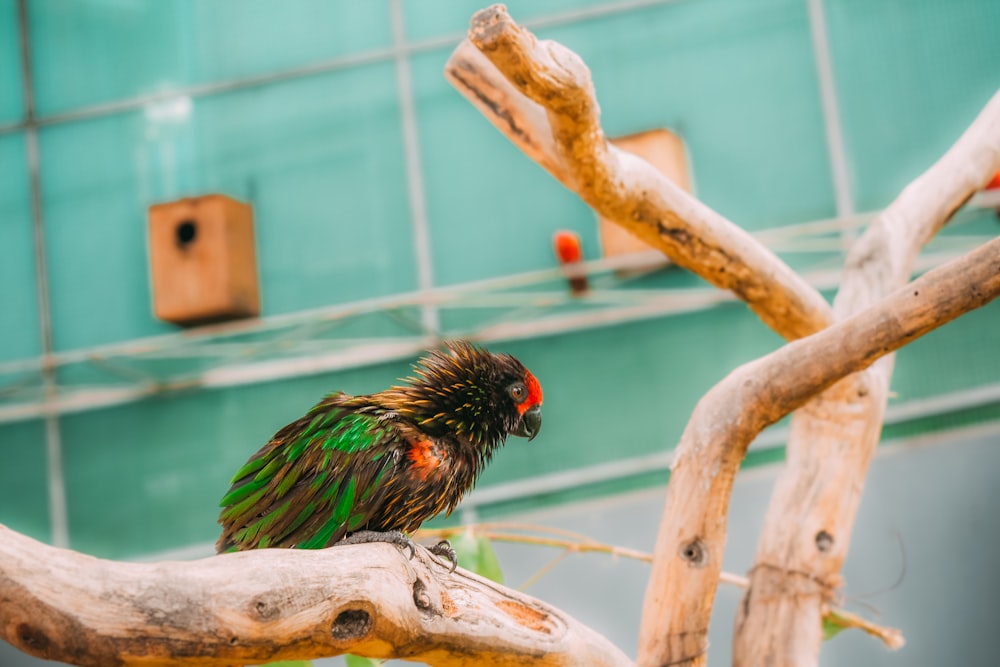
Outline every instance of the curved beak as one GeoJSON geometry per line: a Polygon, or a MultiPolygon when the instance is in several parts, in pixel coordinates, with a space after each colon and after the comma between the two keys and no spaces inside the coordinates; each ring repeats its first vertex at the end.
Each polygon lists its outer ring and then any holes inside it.
{"type": "Polygon", "coordinates": [[[512,434],[521,437],[525,437],[530,441],[537,435],[540,430],[542,421],[541,410],[541,405],[535,405],[523,414],[517,428],[512,434]]]}

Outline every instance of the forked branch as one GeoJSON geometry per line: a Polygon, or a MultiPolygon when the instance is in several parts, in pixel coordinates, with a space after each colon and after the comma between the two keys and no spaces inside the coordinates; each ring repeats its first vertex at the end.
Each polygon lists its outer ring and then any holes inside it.
{"type": "Polygon", "coordinates": [[[638,660],[639,665],[705,664],[707,632],[725,545],[727,512],[734,477],[751,441],[763,430],[842,378],[869,367],[876,360],[966,312],[983,305],[1000,295],[1000,239],[996,239],[960,258],[931,271],[867,309],[812,336],[788,344],[773,353],[738,368],[707,393],[697,405],[678,446],[654,554],[654,562],[643,611],[638,660]]]}
{"type": "MultiPolygon", "coordinates": [[[[957,315],[946,310],[911,314],[922,323],[890,333],[879,328],[877,346],[860,356],[835,341],[846,334],[855,342],[864,318],[856,318],[814,338],[807,348],[793,347],[738,370],[701,401],[684,434],[671,483],[641,630],[639,663],[654,665],[704,661],[704,641],[716,585],[732,477],[753,437],[764,427],[828,388],[794,420],[790,460],[808,455],[808,468],[823,470],[825,479],[805,478],[798,487],[842,499],[837,521],[826,521],[831,513],[794,498],[798,512],[824,515],[787,523],[784,537],[804,544],[828,533],[814,526],[833,526],[837,539],[823,563],[828,576],[806,581],[809,594],[820,588],[815,614],[792,627],[770,614],[740,637],[754,644],[764,624],[771,636],[793,635],[809,645],[820,633],[819,617],[832,595],[870,452],[880,432],[892,355],[871,370],[831,387],[838,380],[865,367],[911,339],[957,315]],[[861,452],[840,466],[816,465],[827,452],[807,451],[819,440],[832,443],[829,449],[861,452]],[[830,421],[833,414],[848,415],[839,428],[823,433],[809,425],[830,421]]],[[[719,287],[734,291],[771,327],[789,340],[812,334],[834,323],[834,312],[802,279],[735,225],[686,194],[649,165],[608,143],[599,124],[599,110],[589,72],[577,55],[555,42],[540,41],[513,21],[502,6],[493,6],[474,15],[467,40],[458,46],[446,67],[446,77],[509,139],[596,210],[719,287]]],[[[908,281],[918,250],[998,167],[997,124],[1000,102],[994,100],[969,132],[933,169],[910,185],[852,250],[835,310],[841,319],[863,311],[866,318],[883,310],[879,300],[908,281]]],[[[754,571],[757,581],[792,571],[766,560],[754,571]]],[[[748,601],[750,609],[775,590],[764,585],[763,596],[748,601]]],[[[948,287],[962,298],[962,277],[952,275],[958,282],[948,287]]],[[[791,586],[789,598],[803,591],[791,586]]]]}
{"type": "MultiPolygon", "coordinates": [[[[892,354],[876,364],[818,396],[792,417],[786,464],[778,477],[758,546],[749,589],[739,610],[734,641],[734,665],[750,667],[761,664],[816,665],[822,640],[821,619],[839,595],[842,565],[846,557],[868,467],[880,439],[893,365],[892,354]]],[[[1000,96],[998,92],[946,154],[902,191],[852,247],[833,309],[840,320],[875,303],[908,281],[920,250],[966,200],[1000,169],[1000,96]]]]}
{"type": "Polygon", "coordinates": [[[735,292],[767,325],[789,340],[816,332],[832,321],[831,307],[816,290],[752,236],[681,189],[645,161],[608,143],[600,125],[599,111],[589,70],[576,54],[556,42],[536,40],[535,36],[512,20],[502,5],[495,5],[473,15],[467,39],[456,49],[446,66],[445,77],[507,137],[604,217],[617,223],[660,250],[677,263],[719,287],[735,292]]]}

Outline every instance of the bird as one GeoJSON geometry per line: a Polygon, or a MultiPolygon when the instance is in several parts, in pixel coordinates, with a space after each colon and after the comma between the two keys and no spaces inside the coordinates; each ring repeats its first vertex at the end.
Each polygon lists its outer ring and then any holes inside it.
{"type": "Polygon", "coordinates": [[[553,248],[557,258],[562,266],[567,277],[572,296],[580,296],[585,294],[589,288],[587,274],[580,265],[583,259],[582,243],[578,234],[568,230],[558,230],[553,236],[553,248]]]}
{"type": "MultiPolygon", "coordinates": [[[[537,379],[515,356],[493,352],[464,340],[446,341],[443,350],[431,350],[413,366],[413,375],[378,393],[354,396],[341,392],[330,393],[305,414],[277,431],[233,476],[229,490],[220,501],[222,533],[215,547],[219,553],[264,548],[320,549],[339,544],[390,542],[416,553],[410,535],[426,520],[442,512],[451,513],[510,435],[533,440],[541,428],[542,387],[537,379]]],[[[456,553],[445,540],[430,549],[433,554],[449,560],[452,572],[457,565],[456,553]]]]}

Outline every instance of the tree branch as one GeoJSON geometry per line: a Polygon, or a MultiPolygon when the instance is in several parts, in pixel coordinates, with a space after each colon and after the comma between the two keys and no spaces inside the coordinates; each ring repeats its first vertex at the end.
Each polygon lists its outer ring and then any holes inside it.
{"type": "Polygon", "coordinates": [[[589,70],[576,54],[556,42],[536,40],[530,32],[515,23],[500,4],[474,14],[467,39],[456,49],[446,66],[445,75],[454,86],[523,151],[607,219],[616,222],[669,256],[674,262],[694,272],[716,286],[735,292],[766,324],[786,338],[795,339],[817,331],[833,321],[831,308],[818,292],[752,236],[682,190],[645,161],[608,143],[600,126],[599,111],[589,70]]]}
{"type": "Polygon", "coordinates": [[[0,525],[0,638],[37,657],[85,666],[130,665],[180,665],[207,667],[332,656],[348,652],[366,656],[422,661],[435,665],[632,665],[631,661],[604,638],[553,607],[460,569],[452,575],[421,548],[410,561],[393,546],[378,544],[336,547],[319,551],[268,549],[230,554],[189,562],[129,563],[106,561],[40,543],[0,525]]]}
{"type": "MultiPolygon", "coordinates": [[[[734,664],[750,666],[762,664],[817,665],[822,635],[822,619],[840,586],[840,572],[845,558],[868,467],[880,437],[893,367],[893,355],[888,355],[871,368],[848,379],[817,397],[792,417],[786,463],[777,481],[758,546],[750,587],[739,610],[734,641],[734,664]]],[[[950,150],[937,163],[910,184],[855,243],[847,257],[845,273],[833,308],[838,319],[860,312],[907,282],[920,250],[970,196],[1000,169],[1000,96],[998,92],[950,150]]]]}
{"type": "Polygon", "coordinates": [[[654,554],[654,563],[643,609],[638,665],[705,664],[707,631],[725,545],[728,504],[735,474],[750,442],[759,432],[849,374],[860,371],[887,354],[968,311],[988,303],[1000,293],[1000,238],[928,273],[856,315],[807,338],[795,341],[764,357],[738,368],[708,392],[697,405],[678,446],[654,554]]]}
{"type": "MultiPolygon", "coordinates": [[[[834,321],[833,311],[778,259],[759,246],[740,229],[689,196],[644,162],[608,144],[599,123],[599,112],[589,71],[576,55],[555,42],[541,41],[515,23],[499,5],[474,15],[467,40],[458,47],[445,68],[448,79],[511,140],[603,216],[617,222],[717,286],[735,291],[771,327],[790,340],[816,332],[834,321]]],[[[799,494],[782,498],[783,515],[772,504],[772,524],[784,526],[783,536],[811,555],[827,554],[823,568],[800,569],[777,558],[761,558],[753,576],[759,582],[776,577],[785,582],[786,600],[799,599],[806,590],[821,602],[792,626],[790,613],[769,616],[740,637],[757,645],[762,626],[772,636],[781,632],[788,641],[818,647],[821,625],[817,619],[829,600],[847,545],[865,471],[880,432],[892,363],[891,355],[871,369],[831,387],[794,418],[785,483],[799,494]],[[819,510],[827,520],[788,521],[817,509],[803,501],[803,488],[838,502],[819,510]]],[[[854,246],[835,309],[840,318],[862,311],[908,281],[918,251],[976,188],[997,170],[995,133],[982,121],[930,172],[913,183],[854,246]]],[[[710,487],[713,496],[700,506],[665,515],[661,530],[689,510],[709,523],[713,533],[723,536],[731,479],[749,441],[769,420],[766,407],[748,421],[755,398],[748,392],[730,391],[704,397],[698,408],[715,400],[730,404],[731,423],[707,408],[693,416],[684,441],[712,440],[719,449],[698,452],[704,462],[723,473],[681,492],[676,469],[669,495],[696,497],[710,487]],[[738,424],[754,426],[726,446],[738,424]],[[711,435],[714,424],[723,432],[711,435]]],[[[701,652],[715,587],[714,573],[708,577],[701,609],[667,609],[653,604],[658,613],[645,613],[640,662],[662,663],[701,652]],[[702,619],[703,623],[679,623],[667,649],[655,652],[657,614],[671,614],[675,618],[702,619]]],[[[691,542],[670,546],[695,557],[703,546],[696,530],[691,542]]],[[[800,406],[819,390],[810,379],[805,397],[793,403],[800,406]]],[[[771,597],[750,593],[745,610],[771,597]]],[[[767,553],[791,553],[777,545],[767,553]]],[[[652,581],[646,611],[657,587],[652,581]]],[[[786,404],[776,419],[793,409],[786,404]]],[[[828,387],[844,373],[818,387],[828,387]]],[[[773,592],[769,584],[756,592],[773,592]]],[[[868,367],[873,357],[855,368],[868,367]]]]}

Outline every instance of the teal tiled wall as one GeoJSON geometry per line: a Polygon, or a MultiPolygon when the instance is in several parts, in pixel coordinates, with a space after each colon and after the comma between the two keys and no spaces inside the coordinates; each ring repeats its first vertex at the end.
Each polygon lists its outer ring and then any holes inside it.
{"type": "Polygon", "coordinates": [[[925,166],[937,159],[971,122],[987,99],[1000,88],[1000,40],[995,39],[1000,20],[1000,3],[976,0],[879,0],[835,0],[827,3],[832,51],[854,191],[859,211],[883,207],[925,166]]]}
{"type": "Polygon", "coordinates": [[[555,229],[580,226],[585,246],[596,248],[596,225],[579,223],[591,215],[586,205],[534,163],[530,163],[518,149],[484,120],[482,115],[460,97],[441,75],[451,49],[415,56],[413,74],[421,146],[435,278],[438,283],[446,285],[507,275],[552,265],[550,238],[555,229]],[[530,201],[530,214],[525,208],[530,201]]]}
{"type": "Polygon", "coordinates": [[[318,61],[389,46],[391,35],[386,3],[343,0],[298,0],[278,8],[266,0],[203,2],[187,0],[148,3],[141,0],[122,0],[110,3],[103,0],[33,0],[29,3],[38,108],[42,114],[57,113],[145,94],[160,93],[188,85],[264,74],[287,68],[311,65],[318,61]]]}
{"type": "Polygon", "coordinates": [[[23,85],[19,44],[16,0],[0,0],[0,85],[3,93],[0,97],[0,125],[19,121],[23,112],[23,85]]]}
{"type": "Polygon", "coordinates": [[[20,134],[0,136],[0,172],[5,182],[0,191],[0,305],[0,335],[2,339],[0,346],[0,361],[37,356],[41,351],[37,297],[35,289],[35,256],[33,250],[32,216],[28,182],[28,173],[25,168],[26,152],[25,137],[20,134]]]}
{"type": "Polygon", "coordinates": [[[417,286],[392,64],[381,63],[217,96],[196,98],[185,121],[151,120],[148,112],[131,112],[46,128],[39,136],[45,172],[42,181],[47,226],[55,349],[63,350],[103,344],[174,330],[153,317],[146,273],[146,209],[149,204],[207,192],[222,192],[254,203],[264,310],[273,314],[413,290],[417,286]],[[86,316],[101,307],[106,315],[100,319],[86,316]]]}
{"type": "Polygon", "coordinates": [[[44,424],[38,420],[0,425],[0,446],[3,452],[4,463],[0,468],[0,522],[16,530],[41,540],[49,540],[51,536],[49,520],[48,487],[48,476],[46,458],[44,424]]]}
{"type": "MultiPolygon", "coordinates": [[[[220,190],[254,204],[264,315],[273,315],[417,290],[417,269],[397,67],[392,56],[391,2],[250,2],[31,0],[28,4],[37,101],[42,119],[124,100],[121,110],[39,127],[41,189],[55,349],[70,350],[173,331],[151,315],[145,243],[146,206],[155,202],[220,190]],[[337,60],[346,59],[322,72],[206,94],[191,88],[337,60]],[[174,93],[151,104],[140,95],[174,93]]],[[[609,0],[507,3],[515,18],[529,21],[580,9],[581,18],[547,21],[536,31],[579,52],[592,70],[608,134],[619,135],[657,127],[672,127],[687,141],[698,195],[745,228],[756,229],[832,216],[836,210],[805,0],[655,2],[625,11],[609,0]]],[[[95,555],[128,556],[215,540],[216,503],[232,471],[275,430],[331,389],[369,392],[408,372],[405,361],[245,387],[180,394],[60,417],[70,544],[95,555]]],[[[484,486],[660,451],[675,443],[697,399],[733,367],[777,347],[781,342],[739,304],[703,312],[503,344],[534,370],[546,388],[546,431],[531,444],[513,440],[483,477],[484,486]]],[[[826,12],[856,209],[880,208],[942,152],[999,86],[1000,11],[992,0],[873,2],[826,0],[826,12]]],[[[595,222],[588,208],[505,140],[441,77],[451,35],[461,35],[477,3],[402,0],[407,40],[419,46],[408,55],[434,283],[452,285],[552,266],[550,235],[557,228],[577,229],[590,256],[599,250],[595,222]]],[[[0,172],[0,361],[34,358],[40,351],[25,132],[8,127],[22,119],[15,0],[0,0],[0,91],[0,172]]],[[[996,345],[999,312],[991,305],[901,352],[893,385],[904,400],[995,382],[1000,375],[1000,355],[977,352],[996,345]]],[[[49,538],[44,428],[39,421],[0,424],[0,448],[15,452],[0,469],[0,522],[49,538]]],[[[344,329],[359,337],[404,326],[374,315],[344,329]]],[[[699,284],[675,271],[641,284],[699,284]]],[[[95,381],[86,369],[70,368],[59,377],[95,381]]],[[[488,313],[444,319],[447,327],[480,320],[488,313]]],[[[984,218],[977,228],[988,235],[996,221],[984,218]]]]}

